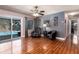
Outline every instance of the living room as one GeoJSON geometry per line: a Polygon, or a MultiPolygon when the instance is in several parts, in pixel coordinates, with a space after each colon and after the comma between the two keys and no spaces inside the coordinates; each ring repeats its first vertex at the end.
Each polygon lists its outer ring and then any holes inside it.
{"type": "Polygon", "coordinates": [[[78,20],[79,12],[79,11],[75,11],[79,9],[78,6],[70,5],[72,6],[68,5],[69,6],[61,5],[63,6],[59,5],[43,5],[39,6],[35,5],[37,6],[27,5],[17,5],[13,6],[9,5],[10,6],[6,5],[0,5],[0,22],[1,20],[0,25],[0,53],[11,53],[9,54],[13,53],[20,54],[18,53],[27,54],[66,54],[79,53],[78,48],[79,50],[78,46],[78,42],[79,44],[77,37],[78,39],[78,31],[79,33],[78,29],[79,25],[78,26],[79,21],[73,21],[71,24],[71,20],[78,20]],[[76,38],[74,39],[73,40],[74,36],[75,35],[76,38]],[[73,35],[72,34],[74,32],[76,33],[73,35]],[[75,29],[72,28],[75,27],[75,29]],[[75,43],[75,44],[73,43],[74,41],[75,43]],[[73,26],[70,25],[75,25],[73,26]]]}

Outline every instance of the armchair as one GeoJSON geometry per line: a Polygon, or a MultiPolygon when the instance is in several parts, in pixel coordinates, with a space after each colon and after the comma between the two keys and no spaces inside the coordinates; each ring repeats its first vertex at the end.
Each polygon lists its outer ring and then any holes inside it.
{"type": "Polygon", "coordinates": [[[36,28],[35,29],[33,32],[32,30],[31,37],[41,37],[41,28],[36,28]]]}
{"type": "Polygon", "coordinates": [[[51,39],[56,39],[57,33],[58,32],[54,30],[52,31],[44,31],[44,36],[51,39]]]}

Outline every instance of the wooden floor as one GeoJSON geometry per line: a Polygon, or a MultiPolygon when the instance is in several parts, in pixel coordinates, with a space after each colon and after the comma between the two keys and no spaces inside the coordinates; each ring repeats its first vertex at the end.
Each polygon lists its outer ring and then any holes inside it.
{"type": "Polygon", "coordinates": [[[5,44],[4,45],[0,44],[0,53],[13,53],[20,54],[18,53],[23,54],[78,54],[79,52],[79,44],[75,44],[70,40],[72,39],[67,39],[63,41],[61,40],[55,39],[51,40],[47,38],[34,38],[28,37],[30,38],[23,38],[19,40],[16,40],[10,43],[11,42],[9,42],[5,44]],[[10,45],[11,44],[13,45],[10,45]]]}

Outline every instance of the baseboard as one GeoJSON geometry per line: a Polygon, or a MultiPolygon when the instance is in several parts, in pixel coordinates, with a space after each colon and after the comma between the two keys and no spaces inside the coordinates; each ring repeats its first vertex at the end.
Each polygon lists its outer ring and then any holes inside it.
{"type": "Polygon", "coordinates": [[[56,38],[56,39],[61,40],[65,40],[65,38],[57,37],[56,38]]]}
{"type": "Polygon", "coordinates": [[[72,34],[69,34],[66,36],[66,40],[70,35],[72,34]]]}
{"type": "Polygon", "coordinates": [[[20,37],[24,37],[26,36],[22,36],[20,37]]]}

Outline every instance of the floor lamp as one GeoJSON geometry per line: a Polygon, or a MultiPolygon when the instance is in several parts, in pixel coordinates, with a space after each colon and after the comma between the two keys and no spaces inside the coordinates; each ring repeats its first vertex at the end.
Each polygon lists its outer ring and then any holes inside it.
{"type": "Polygon", "coordinates": [[[45,30],[46,31],[47,24],[43,24],[43,27],[45,30]]]}

